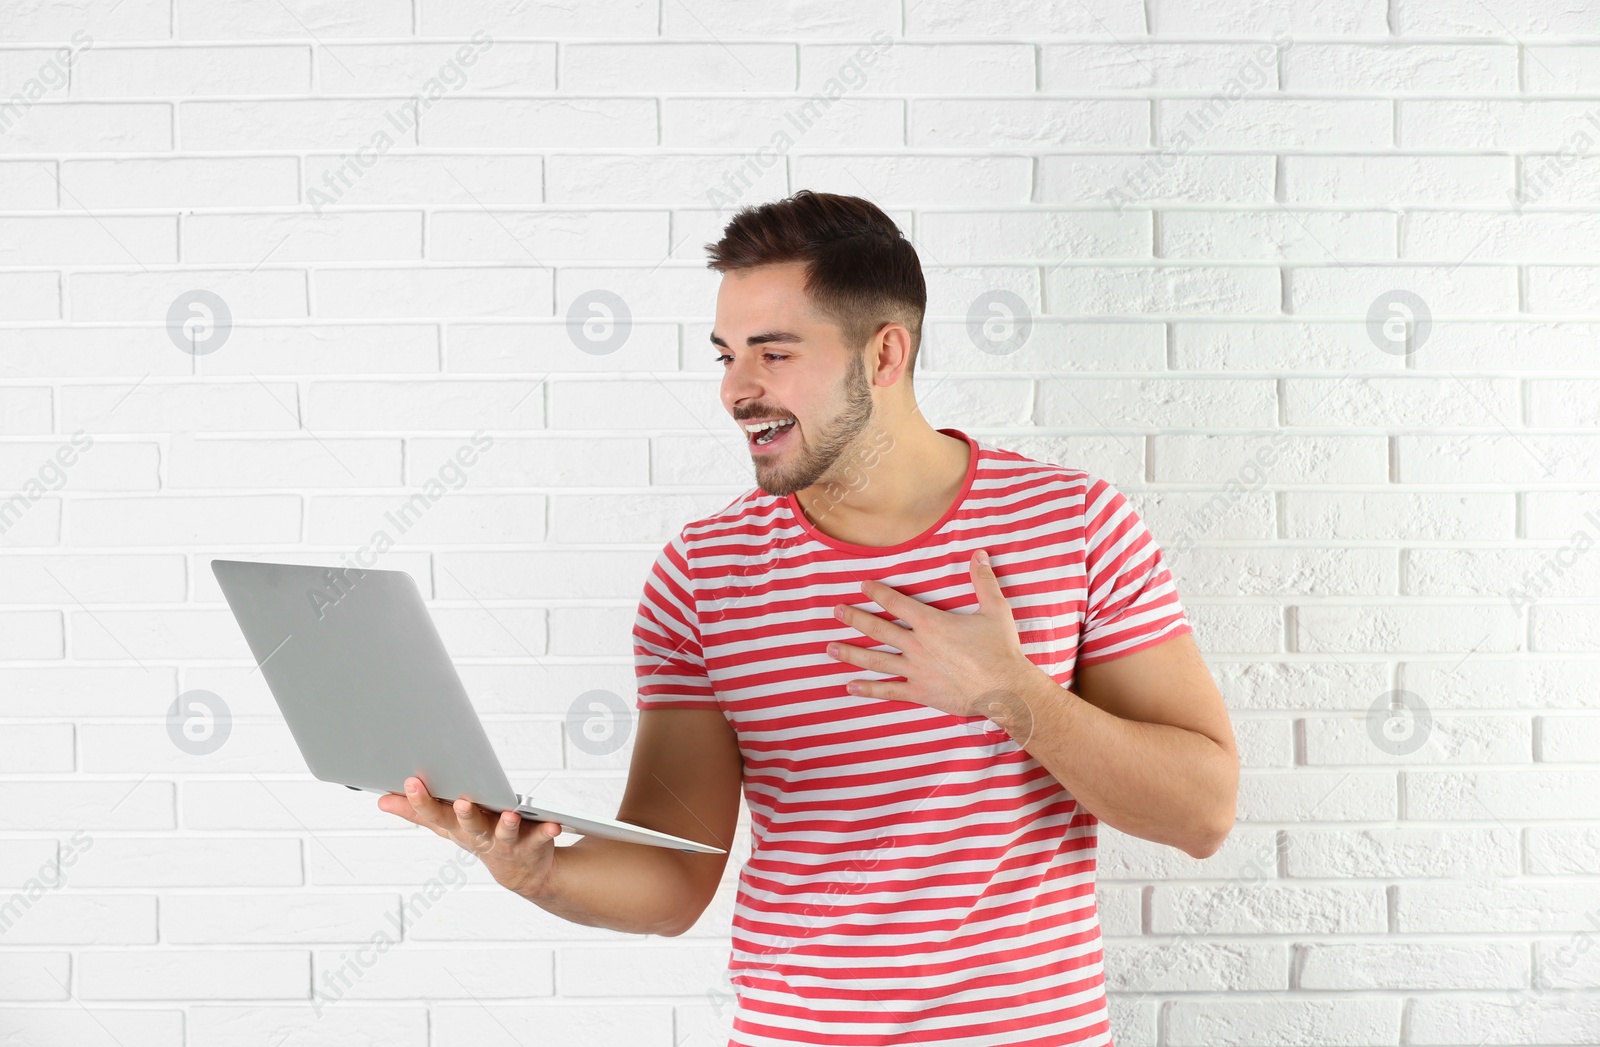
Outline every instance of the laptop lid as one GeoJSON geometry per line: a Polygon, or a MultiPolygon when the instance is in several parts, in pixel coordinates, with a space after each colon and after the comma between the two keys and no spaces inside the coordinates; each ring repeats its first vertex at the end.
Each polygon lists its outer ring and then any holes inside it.
{"type": "Polygon", "coordinates": [[[434,795],[449,800],[463,795],[493,810],[516,809],[518,800],[449,657],[413,577],[402,571],[214,560],[212,569],[311,772],[319,779],[368,790],[403,793],[406,777],[420,774],[434,795]]]}

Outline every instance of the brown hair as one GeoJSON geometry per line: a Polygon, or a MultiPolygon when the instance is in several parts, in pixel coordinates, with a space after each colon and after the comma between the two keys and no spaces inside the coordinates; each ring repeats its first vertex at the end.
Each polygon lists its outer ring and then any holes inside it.
{"type": "Polygon", "coordinates": [[[721,241],[704,244],[711,257],[707,267],[722,272],[797,261],[806,262],[804,290],[818,311],[838,323],[848,346],[859,349],[888,321],[901,322],[910,332],[911,350],[906,369],[908,379],[913,372],[928,295],[918,254],[891,218],[871,202],[857,197],[801,190],[785,200],[741,208],[725,227],[721,241]]]}

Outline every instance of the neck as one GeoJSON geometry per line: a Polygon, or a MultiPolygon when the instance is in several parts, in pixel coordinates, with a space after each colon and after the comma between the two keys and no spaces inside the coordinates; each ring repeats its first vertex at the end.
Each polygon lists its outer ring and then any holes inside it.
{"type": "Polygon", "coordinates": [[[865,545],[892,545],[918,535],[946,512],[959,495],[968,464],[969,450],[964,440],[936,431],[917,413],[906,420],[867,428],[822,481],[795,493],[799,504],[816,527],[832,537],[865,545]]]}

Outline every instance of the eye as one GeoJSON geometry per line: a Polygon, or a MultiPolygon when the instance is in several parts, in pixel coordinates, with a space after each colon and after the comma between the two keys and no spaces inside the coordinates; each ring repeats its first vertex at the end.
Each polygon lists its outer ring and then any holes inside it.
{"type": "MultiPolygon", "coordinates": [[[[789,358],[784,354],[768,353],[763,355],[765,359],[772,360],[781,360],[789,358]]],[[[732,359],[731,355],[725,354],[715,357],[715,362],[724,364],[732,359]]]]}

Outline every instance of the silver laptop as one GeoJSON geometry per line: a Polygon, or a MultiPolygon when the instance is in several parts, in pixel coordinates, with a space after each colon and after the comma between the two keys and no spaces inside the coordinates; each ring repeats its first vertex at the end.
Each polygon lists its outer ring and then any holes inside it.
{"type": "Polygon", "coordinates": [[[726,853],[723,849],[611,819],[553,807],[514,791],[409,573],[398,571],[220,560],[211,560],[213,572],[309,768],[318,779],[376,793],[403,793],[405,778],[419,775],[433,796],[451,803],[464,796],[493,811],[513,810],[532,820],[558,822],[564,831],[697,853],[726,853]]]}

